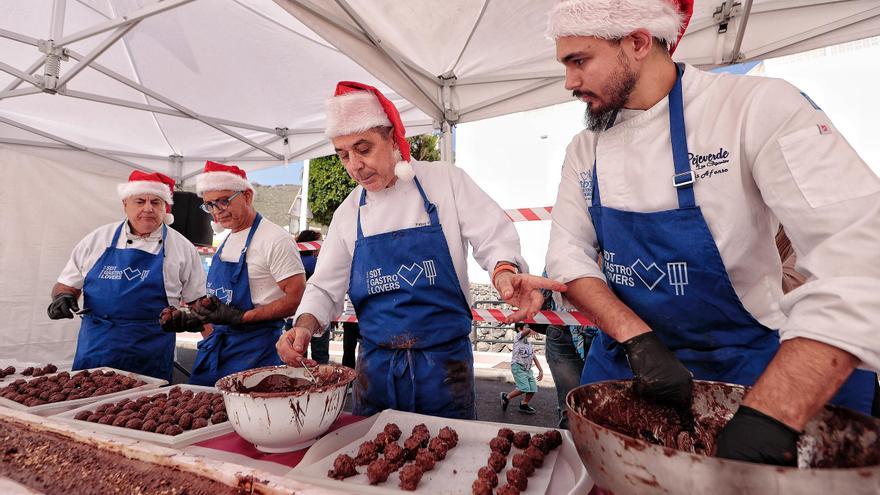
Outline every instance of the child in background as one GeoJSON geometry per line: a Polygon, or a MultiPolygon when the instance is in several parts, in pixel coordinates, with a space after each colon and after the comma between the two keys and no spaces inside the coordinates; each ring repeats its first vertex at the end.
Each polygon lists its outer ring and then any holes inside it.
{"type": "Polygon", "coordinates": [[[509,393],[501,393],[502,409],[506,410],[511,399],[524,395],[518,410],[523,413],[535,414],[536,410],[529,403],[537,391],[537,384],[531,368],[533,362],[538,370],[537,381],[541,381],[543,377],[543,371],[539,362],[535,355],[533,347],[528,337],[532,332],[531,328],[521,323],[516,323],[515,328],[517,332],[514,341],[511,362],[511,370],[515,384],[514,390],[509,393]]]}

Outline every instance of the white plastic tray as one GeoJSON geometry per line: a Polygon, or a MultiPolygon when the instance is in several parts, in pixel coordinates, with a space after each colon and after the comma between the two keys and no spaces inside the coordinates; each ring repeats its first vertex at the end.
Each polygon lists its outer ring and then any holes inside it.
{"type": "MultiPolygon", "coordinates": [[[[406,438],[414,425],[424,422],[434,437],[442,426],[449,426],[458,432],[460,444],[449,452],[445,460],[439,462],[432,471],[426,472],[416,491],[433,494],[471,494],[471,483],[476,479],[478,469],[486,464],[490,453],[488,443],[502,427],[539,434],[549,429],[530,426],[448,419],[391,410],[387,410],[370,418],[329,433],[311,447],[301,462],[285,476],[329,488],[366,494],[386,494],[404,492],[398,486],[399,477],[394,473],[382,484],[370,486],[364,473],[338,482],[326,476],[338,454],[346,453],[353,456],[362,442],[370,440],[390,422],[396,423],[402,431],[401,441],[406,438]]],[[[522,495],[545,494],[586,494],[593,484],[576,451],[570,433],[560,429],[564,444],[547,455],[542,466],[529,479],[528,489],[522,495]]],[[[499,485],[506,483],[505,473],[513,454],[521,451],[513,447],[506,468],[499,476],[499,485]]],[[[358,472],[365,473],[365,466],[358,466],[358,472]]]]}
{"type": "MultiPolygon", "coordinates": [[[[113,371],[120,375],[127,376],[144,381],[145,385],[109,394],[59,402],[30,407],[0,396],[0,406],[23,411],[42,416],[51,416],[83,406],[107,399],[117,398],[130,393],[143,390],[152,390],[167,384],[166,380],[146,376],[108,367],[87,369],[91,372],[99,370],[106,371],[113,371]]],[[[71,376],[83,370],[72,371],[59,369],[56,373],[42,376],[52,376],[63,371],[68,371],[71,376]]],[[[33,380],[39,377],[19,377],[29,381],[33,380]]]]}
{"type": "MultiPolygon", "coordinates": [[[[181,448],[205,440],[226,434],[234,430],[229,421],[218,424],[214,424],[195,430],[190,430],[174,436],[85,421],[74,419],[79,412],[93,410],[105,403],[115,403],[127,398],[131,400],[160,393],[168,394],[172,387],[159,390],[145,390],[133,392],[106,400],[102,400],[85,406],[56,415],[53,419],[63,421],[83,429],[114,434],[174,448],[181,448]]],[[[217,388],[182,384],[176,386],[183,390],[191,390],[195,393],[201,392],[218,393],[217,388]]]]}

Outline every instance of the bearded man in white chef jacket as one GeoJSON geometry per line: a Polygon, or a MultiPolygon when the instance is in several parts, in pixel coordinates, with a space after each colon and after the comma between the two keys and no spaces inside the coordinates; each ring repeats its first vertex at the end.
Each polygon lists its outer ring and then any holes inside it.
{"type": "Polygon", "coordinates": [[[397,108],[375,88],[355,82],[341,82],[328,103],[327,132],[349,175],[359,184],[335,212],[315,270],[297,312],[294,328],[278,341],[278,352],[285,362],[298,365],[312,335],[319,334],[342,311],[345,293],[349,294],[358,317],[362,341],[356,365],[358,377],[354,384],[354,414],[371,415],[388,408],[446,417],[471,419],[475,417],[473,359],[469,337],[472,322],[468,296],[467,257],[469,245],[477,261],[493,274],[492,281],[503,298],[520,309],[510,319],[533,316],[543,302],[538,288],[565,290],[564,285],[526,274],[527,266],[521,255],[518,235],[501,208],[461,170],[447,163],[410,162],[409,148],[397,108]]]}
{"type": "Polygon", "coordinates": [[[566,69],[565,88],[587,104],[586,130],[575,136],[567,150],[552,225],[547,267],[549,277],[567,284],[566,300],[593,318],[601,329],[587,357],[581,383],[634,377],[636,389],[644,396],[676,405],[690,404],[693,378],[755,385],[718,439],[719,457],[789,466],[797,463],[796,442],[806,423],[829,401],[869,414],[876,384],[875,370],[880,369],[880,263],[880,181],[853,150],[815,102],[783,80],[708,73],[670,58],[692,14],[693,0],[568,0],[557,3],[550,16],[547,35],[556,41],[556,56],[566,69]],[[782,269],[773,239],[781,220],[798,254],[797,270],[807,275],[806,284],[784,296],[779,282],[782,269]]]}

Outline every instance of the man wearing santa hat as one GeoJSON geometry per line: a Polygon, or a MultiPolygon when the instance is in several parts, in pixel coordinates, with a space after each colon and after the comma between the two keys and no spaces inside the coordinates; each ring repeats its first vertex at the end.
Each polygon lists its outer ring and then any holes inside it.
{"type": "Polygon", "coordinates": [[[212,386],[221,377],[247,369],[282,364],[274,346],[282,331],[284,318],[294,314],[301,299],[305,285],[304,269],[293,237],[284,229],[262,217],[253,207],[254,189],[243,170],[236,166],[208,161],[196,181],[197,194],[204,199],[202,208],[213,216],[213,226],[216,232],[231,230],[213,257],[207,278],[207,297],[189,306],[190,318],[171,319],[167,325],[169,330],[186,330],[185,326],[197,326],[201,323],[211,324],[206,337],[198,343],[198,350],[190,380],[190,384],[212,386]]]}
{"type": "Polygon", "coordinates": [[[327,133],[349,175],[360,184],[336,210],[317,265],[297,313],[294,328],[278,341],[278,351],[286,363],[298,365],[312,335],[319,335],[342,310],[347,291],[360,321],[361,345],[356,366],[359,378],[354,382],[353,413],[367,416],[388,408],[455,418],[475,418],[473,360],[470,338],[472,320],[468,299],[467,257],[469,245],[481,266],[492,271],[494,285],[504,299],[519,307],[513,319],[534,315],[542,303],[539,286],[564,291],[564,285],[526,274],[527,266],[521,255],[518,234],[500,207],[461,170],[447,163],[411,162],[410,151],[397,108],[375,88],[355,82],[341,82],[327,105],[327,133]]]}
{"type": "Polygon", "coordinates": [[[693,0],[568,0],[559,2],[549,15],[548,34],[556,43],[557,58],[566,68],[565,87],[586,104],[586,130],[575,136],[567,150],[552,226],[546,267],[550,277],[568,284],[566,299],[594,319],[602,330],[589,351],[581,382],[634,378],[637,392],[676,405],[690,404],[693,378],[755,385],[718,439],[718,455],[734,459],[795,466],[797,438],[807,422],[829,401],[869,414],[877,377],[865,369],[880,369],[880,336],[876,324],[880,311],[880,266],[876,261],[880,239],[880,182],[814,102],[783,80],[708,73],[670,58],[691,16],[693,0]],[[779,283],[782,267],[773,239],[781,220],[798,254],[798,270],[808,276],[806,284],[784,296],[779,283]]]}
{"type": "Polygon", "coordinates": [[[50,319],[72,318],[81,313],[82,319],[73,366],[74,370],[106,366],[168,380],[172,378],[175,337],[159,329],[158,313],[167,306],[195,300],[205,294],[205,274],[195,247],[181,234],[166,226],[174,222],[169,208],[173,202],[174,180],[162,174],[133,171],[126,182],[117,187],[127,220],[104,225],[93,231],[77,244],[51,292],[53,300],[48,309],[50,319]],[[81,312],[77,302],[81,293],[84,298],[81,312]]]}

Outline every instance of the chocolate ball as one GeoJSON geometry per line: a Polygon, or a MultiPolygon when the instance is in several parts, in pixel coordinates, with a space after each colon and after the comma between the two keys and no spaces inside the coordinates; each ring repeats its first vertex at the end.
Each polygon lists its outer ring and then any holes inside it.
{"type": "Polygon", "coordinates": [[[433,453],[426,449],[422,449],[418,451],[415,457],[415,463],[424,471],[429,471],[433,469],[436,461],[433,453]]]}
{"type": "Polygon", "coordinates": [[[378,458],[370,463],[367,469],[367,476],[370,484],[373,485],[386,481],[392,471],[392,468],[386,460],[382,458],[378,458]]]}
{"type": "Polygon", "coordinates": [[[175,424],[170,424],[166,429],[164,433],[165,435],[174,436],[183,433],[183,429],[179,426],[175,424]]]}
{"type": "Polygon", "coordinates": [[[116,418],[112,423],[113,426],[124,426],[130,418],[129,418],[125,415],[119,414],[116,418]]]}
{"type": "Polygon", "coordinates": [[[430,433],[427,427],[424,423],[422,423],[414,426],[412,430],[412,434],[414,435],[418,433],[423,436],[430,436],[430,433]]]}
{"type": "Polygon", "coordinates": [[[562,445],[562,437],[561,433],[557,430],[547,430],[544,434],[545,439],[548,443],[549,448],[552,450],[562,445]]]}
{"type": "Polygon", "coordinates": [[[514,433],[512,429],[508,428],[502,428],[498,430],[497,437],[505,438],[506,439],[510,442],[512,442],[514,438],[514,433]]]}
{"type": "Polygon", "coordinates": [[[202,428],[208,426],[208,422],[207,419],[203,418],[195,418],[192,423],[192,429],[194,430],[202,428]]]}
{"type": "Polygon", "coordinates": [[[400,477],[399,487],[404,490],[411,491],[415,491],[423,475],[422,469],[417,464],[408,464],[401,469],[399,477],[400,477]]]}
{"type": "Polygon", "coordinates": [[[334,461],[334,468],[327,472],[329,477],[340,480],[358,474],[354,459],[345,454],[340,454],[334,461]]]}
{"type": "Polygon", "coordinates": [[[520,495],[520,490],[514,486],[510,484],[504,484],[496,490],[495,495],[520,495]]]}
{"type": "Polygon", "coordinates": [[[358,453],[354,460],[357,465],[368,465],[378,458],[378,449],[372,441],[365,441],[359,447],[358,453]]]}
{"type": "Polygon", "coordinates": [[[513,466],[523,471],[527,476],[531,476],[534,472],[535,468],[534,467],[531,459],[528,455],[524,454],[517,454],[513,456],[512,463],[513,466]]]}
{"type": "Polygon", "coordinates": [[[449,449],[453,448],[457,445],[458,439],[458,435],[456,431],[451,428],[447,426],[442,428],[438,433],[438,437],[444,441],[447,445],[449,449]]]}
{"type": "Polygon", "coordinates": [[[542,466],[544,458],[544,453],[539,449],[533,446],[529,446],[524,452],[524,454],[531,458],[534,467],[539,468],[542,466]]]}
{"type": "Polygon", "coordinates": [[[392,441],[396,441],[400,439],[402,433],[399,427],[394,423],[387,423],[384,428],[383,431],[387,437],[391,439],[392,441]]]}
{"type": "Polygon", "coordinates": [[[97,414],[91,414],[87,419],[88,422],[98,422],[98,421],[102,416],[103,415],[97,414]]]}
{"type": "Polygon", "coordinates": [[[165,434],[165,432],[170,425],[172,424],[168,423],[161,423],[156,427],[155,432],[156,433],[161,434],[165,434]]]}
{"type": "Polygon", "coordinates": [[[130,429],[141,430],[143,425],[143,421],[140,419],[136,418],[132,418],[127,421],[124,426],[130,429]]]}
{"type": "Polygon", "coordinates": [[[515,487],[521,491],[527,490],[528,481],[528,476],[521,470],[515,467],[507,470],[506,475],[507,482],[515,487]]]}
{"type": "Polygon", "coordinates": [[[540,434],[536,434],[531,438],[530,442],[530,446],[534,446],[540,450],[546,455],[551,450],[549,445],[544,436],[540,434]]]}
{"type": "Polygon", "coordinates": [[[529,441],[531,440],[531,436],[528,432],[520,431],[515,433],[512,443],[515,447],[521,449],[526,449],[529,445],[529,441]]]}
{"type": "Polygon", "coordinates": [[[428,449],[434,456],[435,460],[439,461],[445,459],[448,450],[448,446],[443,440],[438,437],[432,438],[429,444],[428,449]]]}
{"type": "Polygon", "coordinates": [[[86,421],[88,418],[92,413],[89,411],[81,411],[75,415],[74,419],[82,421],[86,421]]]}
{"type": "Polygon", "coordinates": [[[501,472],[502,469],[506,466],[507,460],[506,456],[498,452],[492,451],[487,464],[497,473],[501,472]]]}
{"type": "Polygon", "coordinates": [[[216,424],[228,421],[228,416],[226,412],[224,411],[218,411],[213,414],[211,418],[211,422],[212,424],[216,424]]]}
{"type": "Polygon", "coordinates": [[[178,420],[178,425],[184,430],[188,430],[191,428],[194,418],[192,414],[188,413],[183,413],[178,420]]]}
{"type": "Polygon", "coordinates": [[[478,479],[485,481],[490,484],[494,489],[498,484],[498,478],[497,474],[492,467],[484,466],[479,469],[478,474],[478,479]]]}
{"type": "Polygon", "coordinates": [[[143,422],[143,424],[141,430],[147,432],[155,432],[156,428],[157,428],[158,424],[155,420],[150,419],[143,422]]]}
{"type": "Polygon", "coordinates": [[[510,442],[506,438],[498,437],[494,437],[490,442],[490,449],[493,451],[498,452],[506,456],[509,454],[511,446],[510,442]]]}
{"type": "Polygon", "coordinates": [[[394,466],[398,466],[404,462],[404,450],[396,442],[392,442],[385,445],[384,452],[384,456],[387,461],[394,466]]]}
{"type": "Polygon", "coordinates": [[[493,495],[492,486],[486,480],[478,479],[473,482],[472,487],[472,495],[493,495]]]}

